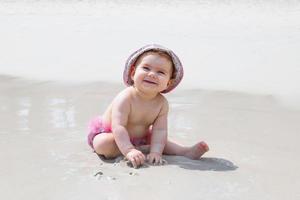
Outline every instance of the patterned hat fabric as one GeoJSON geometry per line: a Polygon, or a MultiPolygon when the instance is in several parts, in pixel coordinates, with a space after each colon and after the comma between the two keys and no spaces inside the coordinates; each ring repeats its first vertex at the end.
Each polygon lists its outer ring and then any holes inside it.
{"type": "Polygon", "coordinates": [[[125,67],[123,74],[123,78],[124,82],[127,86],[129,86],[133,85],[133,81],[131,78],[131,71],[140,55],[141,55],[146,52],[153,50],[160,51],[166,53],[171,57],[175,71],[175,72],[173,76],[172,81],[166,90],[162,91],[162,93],[166,93],[171,91],[172,90],[179,84],[182,79],[184,74],[183,67],[179,59],[173,51],[167,48],[160,45],[155,44],[151,44],[143,47],[139,49],[130,55],[126,62],[125,67]]]}

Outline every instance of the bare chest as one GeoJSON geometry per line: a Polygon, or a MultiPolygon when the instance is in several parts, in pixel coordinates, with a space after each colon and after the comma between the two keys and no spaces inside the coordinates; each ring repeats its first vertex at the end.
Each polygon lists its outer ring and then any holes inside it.
{"type": "Polygon", "coordinates": [[[161,104],[154,102],[146,103],[132,102],[131,108],[129,116],[129,124],[134,125],[149,125],[153,124],[153,123],[159,114],[161,110],[161,104]]]}

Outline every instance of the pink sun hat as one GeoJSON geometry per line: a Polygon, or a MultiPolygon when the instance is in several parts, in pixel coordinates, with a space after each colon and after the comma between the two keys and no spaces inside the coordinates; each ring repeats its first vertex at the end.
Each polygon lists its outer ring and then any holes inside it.
{"type": "Polygon", "coordinates": [[[148,51],[154,50],[164,52],[168,54],[171,57],[175,72],[173,76],[172,81],[166,90],[162,91],[162,93],[166,93],[171,91],[172,90],[180,83],[182,79],[184,74],[183,67],[180,60],[179,59],[173,51],[167,48],[160,45],[155,44],[151,44],[143,47],[139,49],[130,55],[126,62],[125,67],[123,74],[123,78],[124,82],[127,86],[131,86],[133,85],[133,81],[131,78],[131,73],[136,62],[139,57],[139,56],[148,51]]]}

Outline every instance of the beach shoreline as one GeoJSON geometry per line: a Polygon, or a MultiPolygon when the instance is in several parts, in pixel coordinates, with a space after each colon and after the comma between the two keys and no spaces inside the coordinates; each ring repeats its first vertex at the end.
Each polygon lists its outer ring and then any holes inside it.
{"type": "Polygon", "coordinates": [[[300,5],[299,1],[288,0],[284,1],[276,0],[266,1],[262,0],[248,1],[223,0],[215,1],[159,1],[127,1],[123,2],[115,0],[109,1],[49,1],[23,1],[0,1],[0,21],[2,28],[0,35],[0,54],[4,56],[0,60],[0,73],[32,79],[62,81],[102,81],[119,83],[126,60],[133,51],[147,44],[157,43],[172,49],[180,58],[184,66],[185,76],[179,87],[183,89],[197,89],[246,92],[253,93],[274,95],[287,104],[300,108],[299,58],[298,53],[300,49],[300,5]]]}

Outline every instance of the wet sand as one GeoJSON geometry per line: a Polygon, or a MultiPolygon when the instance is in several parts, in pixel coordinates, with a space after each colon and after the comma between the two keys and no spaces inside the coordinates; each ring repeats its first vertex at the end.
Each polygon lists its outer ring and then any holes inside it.
{"type": "Polygon", "coordinates": [[[299,152],[300,112],[280,105],[274,97],[269,95],[257,95],[224,91],[186,90],[178,90],[166,96],[170,101],[169,137],[189,146],[200,140],[206,140],[212,150],[199,160],[191,160],[176,156],[163,156],[168,163],[163,166],[145,166],[139,169],[130,168],[124,161],[117,159],[109,162],[101,160],[88,146],[86,140],[86,125],[90,118],[101,113],[118,92],[125,87],[121,84],[98,82],[80,84],[45,81],[34,81],[4,76],[0,76],[0,157],[1,163],[0,178],[1,198],[6,199],[112,199],[181,199],[185,198],[194,199],[299,199],[300,176],[298,171],[300,167],[299,152]]]}

